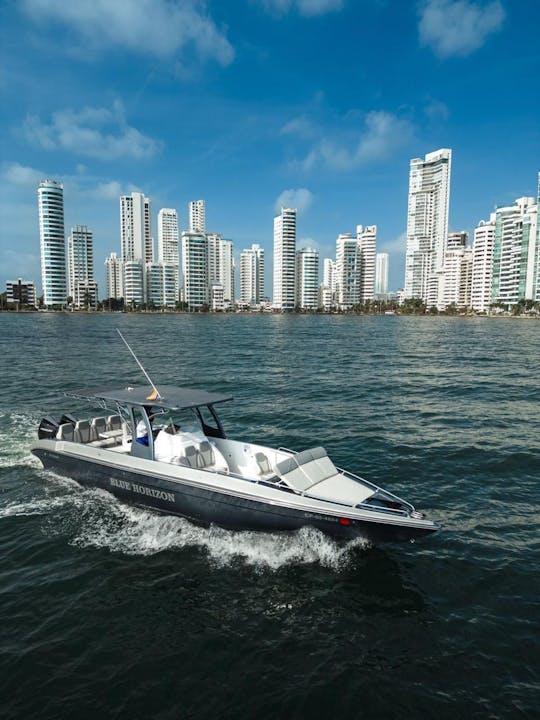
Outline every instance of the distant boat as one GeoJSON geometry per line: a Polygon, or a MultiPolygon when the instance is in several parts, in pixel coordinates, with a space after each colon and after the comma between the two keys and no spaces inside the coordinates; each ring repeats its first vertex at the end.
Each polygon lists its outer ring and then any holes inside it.
{"type": "Polygon", "coordinates": [[[383,313],[386,315],[394,315],[397,313],[393,310],[387,310],[383,313]]]}

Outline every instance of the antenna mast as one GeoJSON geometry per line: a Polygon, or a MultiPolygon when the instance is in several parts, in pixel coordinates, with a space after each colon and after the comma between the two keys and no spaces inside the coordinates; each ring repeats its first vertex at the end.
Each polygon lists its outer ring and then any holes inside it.
{"type": "Polygon", "coordinates": [[[152,387],[154,392],[152,395],[156,395],[153,397],[151,396],[147,399],[161,399],[161,396],[158,390],[140,361],[138,359],[135,353],[130,346],[118,328],[116,330],[130,352],[152,387]]]}

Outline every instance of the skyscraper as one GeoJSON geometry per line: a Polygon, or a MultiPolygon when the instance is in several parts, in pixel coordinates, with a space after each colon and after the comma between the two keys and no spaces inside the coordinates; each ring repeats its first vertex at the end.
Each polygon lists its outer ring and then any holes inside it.
{"type": "Polygon", "coordinates": [[[420,298],[430,306],[441,306],[444,287],[444,263],[448,231],[449,198],[451,170],[451,149],[440,149],[425,156],[424,160],[417,158],[410,160],[405,283],[405,298],[420,298]]]}
{"type": "Polygon", "coordinates": [[[223,290],[223,301],[225,306],[233,305],[235,298],[235,285],[234,278],[235,270],[233,254],[233,244],[231,240],[223,239],[220,233],[206,233],[208,258],[207,262],[208,274],[208,283],[210,287],[217,283],[221,283],[223,290]]]}
{"type": "Polygon", "coordinates": [[[323,282],[319,289],[319,306],[326,312],[330,311],[334,306],[336,298],[336,277],[337,279],[336,262],[329,258],[325,258],[323,262],[323,282]]]}
{"type": "Polygon", "coordinates": [[[296,254],[296,304],[300,309],[313,311],[317,309],[318,305],[319,264],[319,254],[317,250],[308,247],[300,249],[296,254]]]}
{"type": "Polygon", "coordinates": [[[166,208],[162,208],[158,214],[158,262],[179,265],[179,239],[178,216],[176,209],[166,208]]]}
{"type": "Polygon", "coordinates": [[[124,286],[125,300],[127,304],[144,303],[146,299],[145,274],[145,264],[153,262],[153,239],[151,235],[151,204],[149,199],[139,192],[134,192],[130,195],[122,196],[120,202],[121,248],[124,273],[128,273],[124,279],[124,286]],[[139,271],[134,267],[134,263],[138,263],[142,266],[139,271]],[[140,278],[141,288],[137,287],[138,278],[140,278]]]}
{"type": "Polygon", "coordinates": [[[472,277],[473,255],[472,249],[466,246],[468,233],[452,233],[449,237],[448,247],[445,256],[444,282],[442,300],[439,304],[440,309],[445,309],[451,305],[461,309],[470,306],[472,277]]]}
{"type": "Polygon", "coordinates": [[[336,287],[336,302],[341,309],[348,309],[360,302],[360,256],[358,250],[358,239],[351,233],[340,233],[337,238],[336,243],[335,281],[336,287]]]}
{"type": "Polygon", "coordinates": [[[207,238],[204,233],[185,231],[182,234],[182,269],[183,297],[189,309],[201,307],[208,304],[209,297],[208,292],[208,261],[207,238]]]}
{"type": "Polygon", "coordinates": [[[365,303],[373,300],[375,291],[375,271],[376,241],[377,225],[368,226],[364,229],[363,225],[358,225],[357,230],[358,250],[360,257],[360,270],[359,297],[360,303],[365,303]]]}
{"type": "Polygon", "coordinates": [[[78,225],[72,227],[68,240],[68,268],[69,294],[75,307],[79,309],[97,306],[97,284],[94,279],[93,233],[87,226],[78,225]]]}
{"type": "Polygon", "coordinates": [[[67,294],[66,271],[66,258],[64,220],[63,185],[55,180],[44,180],[39,183],[38,190],[38,204],[40,243],[43,301],[46,307],[61,306],[66,302],[67,294]]]}
{"type": "Polygon", "coordinates": [[[536,194],[536,210],[537,214],[536,229],[536,256],[534,278],[534,299],[538,302],[540,302],[540,220],[537,215],[540,215],[540,170],[538,173],[538,190],[536,194]]]}
{"type": "Polygon", "coordinates": [[[221,243],[220,264],[220,281],[223,286],[224,307],[235,304],[235,266],[233,252],[233,244],[232,240],[222,239],[221,243]]]}
{"type": "Polygon", "coordinates": [[[375,295],[381,296],[388,294],[388,266],[389,258],[388,253],[376,253],[376,268],[375,291],[375,295]]]}
{"type": "Polygon", "coordinates": [[[117,257],[117,253],[113,252],[105,259],[106,287],[105,299],[120,299],[124,297],[124,291],[123,264],[121,259],[117,257]]]}
{"type": "Polygon", "coordinates": [[[257,244],[252,244],[251,248],[243,250],[240,256],[240,300],[242,304],[252,306],[260,304],[264,297],[264,250],[257,244]]]}
{"type": "Polygon", "coordinates": [[[123,262],[132,261],[153,262],[153,240],[151,234],[151,201],[141,193],[134,191],[131,195],[121,196],[120,201],[121,248],[123,262]]]}
{"type": "Polygon", "coordinates": [[[189,205],[189,230],[192,232],[199,232],[203,233],[206,232],[205,211],[205,205],[204,200],[197,200],[195,201],[191,201],[189,205]]]}
{"type": "Polygon", "coordinates": [[[281,208],[281,214],[274,218],[274,271],[273,306],[276,310],[285,311],[293,311],[295,306],[295,264],[296,242],[296,220],[297,210],[292,208],[281,208]]]}
{"type": "Polygon", "coordinates": [[[491,213],[489,221],[480,221],[474,232],[472,271],[471,294],[471,307],[478,312],[488,312],[491,301],[491,292],[493,261],[493,249],[495,229],[495,213],[491,213]]]}
{"type": "Polygon", "coordinates": [[[169,208],[162,208],[158,214],[158,261],[163,267],[162,275],[163,277],[163,301],[161,304],[167,307],[174,307],[178,299],[179,242],[178,217],[177,210],[169,208]],[[174,286],[170,286],[170,280],[174,280],[174,286]]]}
{"type": "Polygon", "coordinates": [[[516,200],[514,205],[498,208],[495,214],[495,224],[491,302],[512,306],[522,299],[535,299],[535,261],[537,257],[537,223],[538,209],[534,197],[521,197],[516,200]]]}

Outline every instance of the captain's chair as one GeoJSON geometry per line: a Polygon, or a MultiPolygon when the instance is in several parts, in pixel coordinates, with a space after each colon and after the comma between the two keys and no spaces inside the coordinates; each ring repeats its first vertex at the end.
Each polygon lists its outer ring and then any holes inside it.
{"type": "Polygon", "coordinates": [[[199,446],[199,452],[197,456],[197,466],[200,468],[205,468],[215,464],[215,456],[212,447],[208,441],[202,441],[199,446]]]}

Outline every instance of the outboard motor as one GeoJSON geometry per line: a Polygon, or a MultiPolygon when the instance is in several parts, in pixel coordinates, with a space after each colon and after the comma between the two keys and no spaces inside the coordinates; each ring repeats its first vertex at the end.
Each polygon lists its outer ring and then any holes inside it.
{"type": "Polygon", "coordinates": [[[47,416],[42,419],[38,429],[38,439],[55,439],[59,427],[59,423],[50,417],[47,416]]]}
{"type": "Polygon", "coordinates": [[[68,423],[72,423],[74,426],[77,421],[77,420],[73,415],[69,413],[64,413],[66,414],[63,414],[59,422],[60,425],[68,423]]]}

